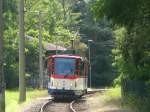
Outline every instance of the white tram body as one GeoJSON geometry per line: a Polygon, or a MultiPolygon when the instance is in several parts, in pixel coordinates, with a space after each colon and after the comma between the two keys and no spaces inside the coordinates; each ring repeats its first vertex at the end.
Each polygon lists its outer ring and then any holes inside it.
{"type": "Polygon", "coordinates": [[[48,67],[49,75],[48,90],[49,94],[53,96],[54,97],[61,97],[70,96],[68,97],[77,96],[81,96],[85,94],[87,90],[88,72],[88,61],[84,58],[80,56],[72,55],[53,55],[48,58],[48,67]]]}

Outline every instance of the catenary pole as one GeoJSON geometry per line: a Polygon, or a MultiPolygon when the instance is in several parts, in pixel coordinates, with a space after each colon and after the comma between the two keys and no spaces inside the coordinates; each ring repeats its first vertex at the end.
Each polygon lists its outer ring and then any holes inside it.
{"type": "Polygon", "coordinates": [[[44,83],[43,78],[43,60],[42,53],[43,55],[42,44],[42,22],[41,15],[41,11],[39,11],[39,67],[40,69],[39,74],[40,88],[41,89],[43,89],[43,81],[44,83]]]}
{"type": "Polygon", "coordinates": [[[90,63],[89,72],[89,85],[91,89],[92,87],[92,82],[91,69],[92,69],[91,66],[91,54],[90,43],[94,40],[88,40],[88,45],[89,57],[89,65],[90,63]]]}
{"type": "Polygon", "coordinates": [[[19,102],[22,102],[26,100],[26,92],[25,77],[25,43],[24,28],[24,0],[19,0],[19,102]]]}

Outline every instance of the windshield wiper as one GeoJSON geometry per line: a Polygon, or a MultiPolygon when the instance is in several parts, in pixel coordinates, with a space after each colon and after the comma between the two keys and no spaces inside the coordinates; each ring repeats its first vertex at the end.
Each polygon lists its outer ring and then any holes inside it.
{"type": "Polygon", "coordinates": [[[65,79],[68,75],[73,74],[73,70],[71,68],[70,72],[66,73],[66,75],[64,75],[64,77],[65,79]]]}
{"type": "Polygon", "coordinates": [[[68,74],[64,75],[64,79],[65,78],[71,73],[66,73],[68,74]]]}

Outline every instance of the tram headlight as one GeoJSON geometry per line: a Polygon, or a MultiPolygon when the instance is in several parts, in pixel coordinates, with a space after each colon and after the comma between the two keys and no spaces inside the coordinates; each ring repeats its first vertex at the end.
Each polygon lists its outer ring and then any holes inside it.
{"type": "Polygon", "coordinates": [[[73,88],[73,84],[70,84],[70,88],[68,89],[72,89],[73,88]]]}

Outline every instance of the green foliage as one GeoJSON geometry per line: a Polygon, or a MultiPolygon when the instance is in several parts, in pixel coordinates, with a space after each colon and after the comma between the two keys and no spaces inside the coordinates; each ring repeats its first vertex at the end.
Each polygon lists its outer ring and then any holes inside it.
{"type": "Polygon", "coordinates": [[[137,96],[138,95],[131,94],[126,97],[124,99],[123,105],[128,106],[132,108],[137,112],[148,112],[149,111],[150,103],[150,99],[145,97],[145,98],[137,96]]]}
{"type": "Polygon", "coordinates": [[[129,28],[129,29],[135,25],[136,24],[143,24],[143,21],[148,21],[149,16],[148,14],[150,10],[150,1],[146,0],[123,0],[125,1],[119,0],[97,0],[93,7],[93,10],[98,18],[101,17],[106,16],[110,19],[116,24],[125,26],[129,28]]]}
{"type": "MultiPolygon", "coordinates": [[[[88,40],[92,40],[94,41],[90,43],[91,55],[92,74],[92,85],[95,86],[106,86],[111,85],[112,82],[115,77],[114,72],[113,74],[113,69],[111,65],[112,59],[111,55],[111,51],[113,47],[114,43],[113,34],[112,30],[110,28],[110,24],[107,19],[105,17],[100,20],[95,20],[93,14],[91,10],[91,6],[96,2],[92,0],[89,0],[89,2],[83,1],[78,2],[78,4],[75,4],[74,9],[75,12],[81,12],[81,23],[79,26],[82,39],[81,40],[87,44],[88,44],[88,40]]],[[[87,50],[87,58],[88,56],[88,48],[87,50]]]]}
{"type": "Polygon", "coordinates": [[[6,86],[10,88],[11,87],[16,87],[18,84],[17,79],[18,81],[18,39],[16,38],[17,36],[17,24],[16,17],[15,15],[17,14],[17,10],[15,5],[13,5],[17,2],[14,0],[12,4],[11,2],[7,0],[5,1],[4,2],[4,18],[5,22],[4,27],[4,57],[5,62],[4,67],[4,71],[6,82],[6,86]]]}
{"type": "Polygon", "coordinates": [[[33,41],[26,41],[26,67],[27,65],[26,72],[31,75],[28,76],[28,78],[31,78],[38,77],[39,72],[38,74],[38,68],[39,62],[38,64],[39,57],[38,59],[39,55],[38,44],[38,40],[36,39],[31,40],[33,41]]]}
{"type": "MultiPolygon", "coordinates": [[[[80,16],[80,13],[72,13],[72,8],[71,10],[72,4],[75,2],[69,2],[65,1],[65,7],[63,7],[63,3],[58,0],[50,0],[52,1],[46,0],[36,0],[32,1],[30,0],[26,0],[25,3],[25,20],[26,50],[25,48],[26,56],[26,74],[28,74],[28,78],[38,78],[39,70],[38,71],[39,66],[38,65],[39,60],[38,35],[39,15],[39,11],[41,11],[42,29],[42,33],[43,45],[46,43],[56,43],[62,46],[69,47],[70,45],[70,40],[72,39],[81,38],[75,33],[79,30],[77,29],[72,29],[72,27],[77,25],[81,21],[77,18],[80,16]],[[65,14],[66,17],[64,17],[64,12],[65,14]]],[[[4,0],[4,18],[5,22],[4,27],[5,32],[4,33],[4,43],[5,65],[4,69],[6,82],[6,87],[9,88],[17,87],[18,85],[18,60],[19,62],[18,53],[18,31],[18,7],[19,1],[17,0],[4,0]]]]}
{"type": "Polygon", "coordinates": [[[111,97],[112,98],[121,98],[121,88],[120,87],[117,87],[113,88],[109,88],[109,90],[105,92],[106,95],[111,97]],[[115,94],[114,95],[114,93],[115,93],[115,94]]]}
{"type": "Polygon", "coordinates": [[[150,22],[149,18],[150,6],[149,8],[150,1],[144,0],[123,0],[125,1],[119,0],[97,0],[97,1],[93,6],[93,11],[94,11],[98,18],[105,16],[109,19],[115,24],[117,25],[116,38],[116,47],[113,51],[114,57],[114,61],[113,65],[115,65],[120,73],[122,78],[126,78],[134,80],[146,81],[150,81],[150,70],[148,69],[150,66],[150,54],[149,56],[150,51],[149,47],[150,43],[150,37],[148,32],[150,28],[149,26],[150,22]],[[119,27],[117,26],[122,26],[123,28],[119,27]]]}
{"type": "Polygon", "coordinates": [[[133,33],[128,34],[127,31],[121,29],[117,31],[116,32],[117,35],[116,40],[117,47],[113,51],[115,61],[114,65],[118,68],[118,71],[122,74],[123,74],[122,76],[133,80],[148,81],[150,78],[150,70],[148,69],[150,66],[150,61],[149,63],[150,55],[149,57],[150,50],[148,46],[150,45],[150,38],[148,35],[148,27],[144,27],[146,28],[140,28],[136,29],[137,31],[133,33]],[[122,35],[120,35],[120,32],[122,32],[122,35]]]}
{"type": "Polygon", "coordinates": [[[144,84],[149,84],[150,78],[150,47],[150,38],[149,34],[150,26],[150,1],[148,0],[96,0],[98,1],[94,4],[92,9],[96,16],[96,19],[105,17],[109,19],[114,25],[115,31],[116,48],[112,50],[114,61],[112,65],[117,68],[118,72],[118,78],[113,82],[116,84],[120,84],[123,79],[129,80],[134,82],[130,85],[125,84],[126,88],[127,89],[131,89],[133,93],[129,93],[126,91],[123,92],[128,96],[125,96],[124,100],[126,104],[136,109],[137,112],[148,112],[150,104],[149,99],[149,93],[146,91],[150,89],[145,87],[141,85],[144,84]],[[138,86],[134,81],[140,82],[138,86]],[[141,94],[142,96],[139,95],[141,94]]]}

